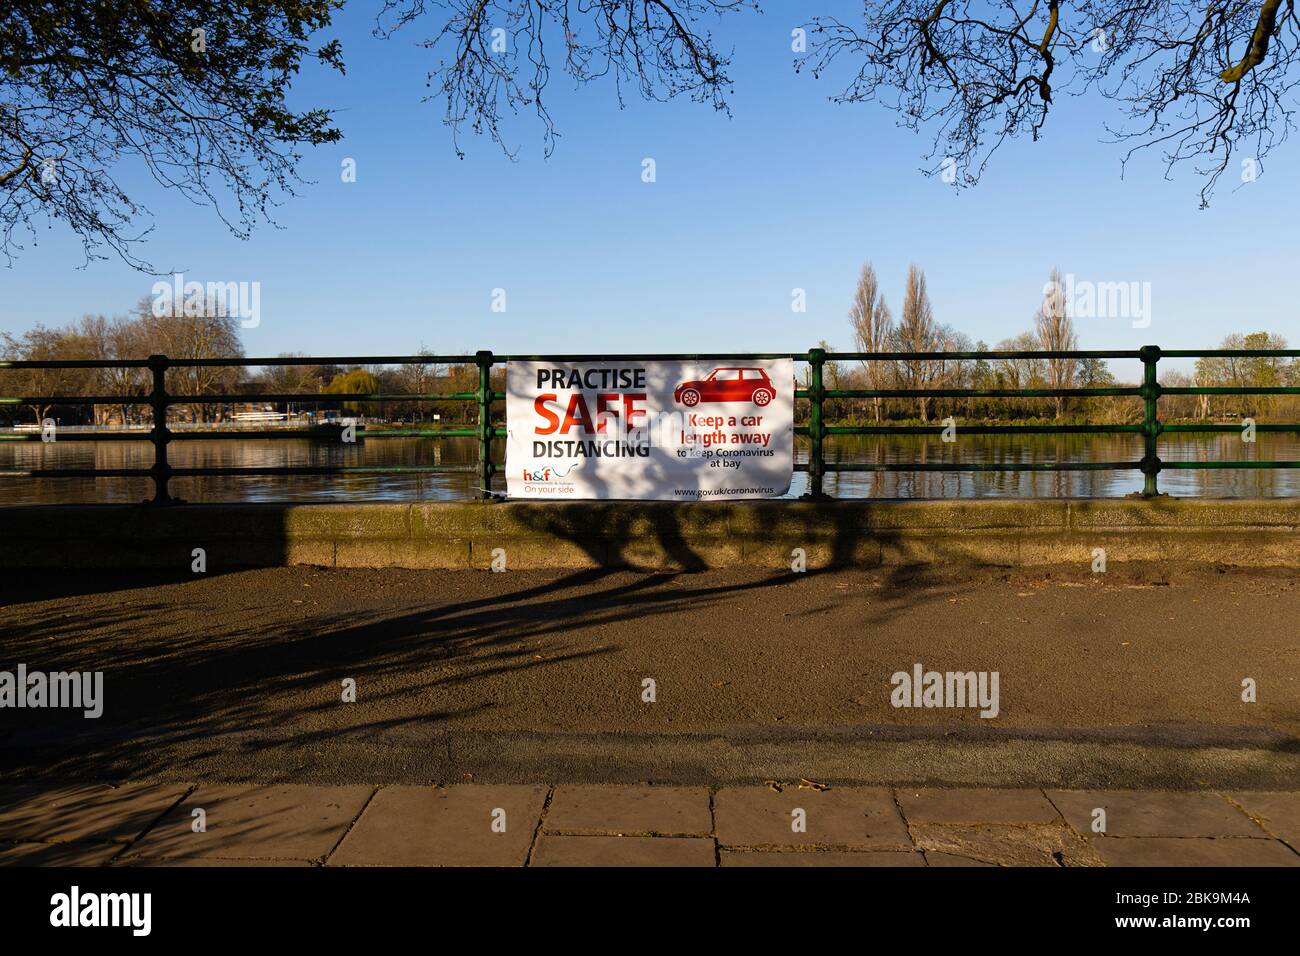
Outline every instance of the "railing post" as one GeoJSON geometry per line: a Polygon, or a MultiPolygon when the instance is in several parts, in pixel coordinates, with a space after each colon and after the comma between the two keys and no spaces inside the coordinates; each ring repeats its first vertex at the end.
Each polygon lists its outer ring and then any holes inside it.
{"type": "Polygon", "coordinates": [[[491,498],[491,480],[494,469],[491,459],[491,444],[493,436],[492,413],[492,394],[490,373],[493,364],[493,353],[489,350],[481,350],[476,353],[476,362],[479,372],[478,393],[479,453],[479,472],[480,480],[479,497],[486,500],[491,498]]]}
{"type": "Polygon", "coordinates": [[[1141,465],[1144,481],[1143,498],[1158,497],[1157,478],[1161,464],[1158,454],[1158,437],[1162,429],[1158,416],[1158,399],[1160,395],[1160,387],[1158,383],[1157,365],[1161,352],[1160,347],[1148,345],[1139,349],[1144,371],[1141,393],[1144,403],[1143,435],[1144,439],[1144,454],[1141,465]]]}
{"type": "Polygon", "coordinates": [[[810,384],[809,388],[810,408],[809,431],[811,444],[809,462],[809,497],[816,499],[824,497],[823,490],[824,461],[823,454],[823,366],[825,359],[825,351],[819,347],[809,350],[807,359],[810,367],[810,384]]]}
{"type": "Polygon", "coordinates": [[[167,459],[167,446],[171,436],[167,427],[167,414],[168,406],[165,383],[168,360],[165,355],[155,354],[148,357],[148,364],[153,376],[151,399],[153,426],[149,436],[154,448],[154,463],[151,470],[155,488],[152,504],[165,504],[173,501],[169,493],[168,484],[172,471],[167,459]]]}

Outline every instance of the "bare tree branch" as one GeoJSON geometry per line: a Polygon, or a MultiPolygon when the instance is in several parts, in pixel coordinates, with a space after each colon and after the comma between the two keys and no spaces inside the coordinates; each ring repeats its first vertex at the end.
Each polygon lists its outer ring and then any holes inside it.
{"type": "Polygon", "coordinates": [[[467,127],[475,134],[486,135],[512,158],[518,150],[507,145],[504,124],[522,109],[531,109],[542,124],[546,155],[554,149],[557,131],[543,96],[552,74],[547,44],[558,43],[564,51],[562,71],[578,85],[612,75],[621,106],[629,84],[646,100],[668,100],[682,95],[726,113],[729,57],[722,54],[700,21],[757,6],[757,0],[386,0],[377,19],[376,34],[389,37],[438,11],[439,31],[420,45],[440,55],[427,80],[437,91],[425,99],[445,100],[444,121],[452,130],[456,152],[462,156],[461,133],[467,127]]]}
{"type": "Polygon", "coordinates": [[[935,130],[928,161],[940,157],[960,169],[959,185],[975,184],[995,151],[1008,137],[1039,137],[1059,93],[1081,94],[1093,88],[1121,105],[1125,119],[1106,128],[1115,141],[1132,143],[1124,159],[1153,146],[1163,151],[1167,178],[1178,164],[1190,162],[1204,179],[1201,198],[1205,205],[1242,141],[1250,141],[1256,163],[1291,132],[1300,49],[1294,0],[1259,0],[1255,4],[1212,0],[892,0],[865,0],[859,26],[828,17],[812,19],[813,47],[808,65],[816,76],[833,72],[844,62],[852,71],[836,99],[842,102],[882,101],[898,110],[904,127],[935,130]]]}
{"type": "Polygon", "coordinates": [[[11,0],[0,11],[0,252],[12,263],[24,232],[34,239],[40,222],[59,222],[80,237],[86,261],[115,254],[137,268],[152,268],[132,251],[148,231],[148,211],[120,185],[133,165],[143,167],[158,183],[214,210],[231,231],[244,238],[295,185],[299,146],[337,141],[341,137],[325,109],[292,110],[286,103],[290,82],[307,58],[343,70],[337,41],[309,48],[308,37],[327,25],[340,0],[116,0],[111,4],[51,4],[42,0],[11,0]]]}

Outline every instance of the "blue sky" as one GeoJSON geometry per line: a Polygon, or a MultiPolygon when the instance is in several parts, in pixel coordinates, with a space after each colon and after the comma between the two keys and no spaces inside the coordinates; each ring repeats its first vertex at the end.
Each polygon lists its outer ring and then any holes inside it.
{"type": "MultiPolygon", "coordinates": [[[[1137,159],[1121,180],[1121,148],[1104,142],[1103,120],[1119,118],[1106,102],[1062,96],[1043,140],[1005,143],[978,187],[960,192],[919,172],[931,139],[900,128],[884,107],[833,105],[834,82],[793,72],[790,34],[810,4],[769,2],[766,14],[725,20],[716,32],[734,46],[732,119],[687,100],[648,104],[631,97],[620,111],[612,82],[578,88],[556,71],[547,94],[561,137],[551,158],[543,158],[541,126],[526,114],[508,128],[520,154],[512,163],[487,139],[464,137],[467,158],[457,159],[438,103],[420,103],[432,55],[416,46],[425,26],[385,41],[370,37],[371,6],[354,2],[336,23],[348,66],[347,77],[305,71],[296,92],[302,104],[335,106],[345,141],[308,152],[301,170],[310,183],[247,242],[230,236],[211,213],[130,174],[157,220],[144,256],[191,279],[262,283],[262,324],[242,333],[248,354],[389,354],[415,351],[582,352],[806,349],[822,338],[843,349],[852,346],[846,314],[860,264],[872,260],[897,315],[908,262],[923,265],[938,319],[990,344],[1028,328],[1048,273],[1054,265],[1085,280],[1151,282],[1152,324],[1139,330],[1123,319],[1076,320],[1083,348],[1212,347],[1228,332],[1269,329],[1300,343],[1294,225],[1300,217],[1300,185],[1293,146],[1273,153],[1260,180],[1241,187],[1227,176],[1208,211],[1197,208],[1198,178],[1187,168],[1167,183],[1155,153],[1137,159]],[[339,164],[349,156],[357,162],[357,183],[342,183],[339,164]],[[793,288],[806,289],[807,312],[791,312],[793,288]],[[655,158],[657,182],[640,180],[644,157],[655,158]],[[490,310],[494,288],[506,289],[507,312],[490,310]]],[[[81,266],[79,244],[55,228],[0,274],[0,331],[63,324],[87,313],[125,313],[156,281],[114,260],[81,266]]]]}

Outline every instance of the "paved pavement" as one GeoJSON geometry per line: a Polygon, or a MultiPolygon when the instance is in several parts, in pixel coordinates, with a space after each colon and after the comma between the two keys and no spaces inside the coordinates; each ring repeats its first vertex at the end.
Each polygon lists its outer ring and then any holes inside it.
{"type": "Polygon", "coordinates": [[[1059,791],[1034,789],[904,789],[837,787],[804,781],[718,789],[643,785],[453,785],[448,787],[271,785],[267,786],[128,784],[118,786],[0,787],[0,865],[139,866],[858,866],[1300,866],[1300,792],[1059,791]]]}
{"type": "Polygon", "coordinates": [[[1112,554],[1107,574],[1074,567],[1043,571],[860,569],[799,574],[737,569],[688,574],[285,569],[146,580],[137,575],[9,574],[0,579],[0,668],[99,670],[104,674],[104,713],[95,720],[74,711],[0,710],[0,779],[57,782],[111,781],[366,784],[500,783],[656,783],[713,787],[805,778],[836,784],[1258,790],[1295,788],[1300,770],[1300,577],[1291,572],[1126,567],[1112,554]],[[999,674],[999,714],[989,720],[972,708],[894,708],[892,674],[924,669],[999,674]],[[1245,679],[1257,683],[1256,700],[1242,701],[1245,679]],[[355,683],[355,702],[343,699],[346,683],[355,683]]]}

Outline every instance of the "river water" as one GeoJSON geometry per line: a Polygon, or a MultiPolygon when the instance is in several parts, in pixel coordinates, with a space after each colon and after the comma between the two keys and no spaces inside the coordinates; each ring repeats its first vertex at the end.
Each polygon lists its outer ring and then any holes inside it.
{"type": "MultiPolygon", "coordinates": [[[[823,489],[833,496],[863,498],[1119,497],[1141,489],[1142,475],[1134,470],[1078,472],[881,472],[828,474],[823,489]]],[[[990,461],[1011,463],[1053,461],[1136,461],[1143,454],[1139,436],[1023,436],[965,436],[956,444],[943,444],[937,436],[833,437],[824,444],[828,462],[990,461]]],[[[474,439],[371,438],[351,446],[306,440],[182,441],[169,446],[169,460],[174,467],[244,467],[334,465],[473,465],[477,452],[474,439]]],[[[318,476],[212,477],[172,480],[173,495],[194,502],[463,500],[473,497],[478,481],[473,473],[318,476]]],[[[0,442],[0,470],[56,468],[148,468],[153,462],[152,446],[147,442],[79,442],[62,438],[55,443],[0,442]]],[[[1300,495],[1300,469],[1169,470],[1160,474],[1160,490],[1177,496],[1272,497],[1300,495]]],[[[39,479],[0,477],[0,504],[136,502],[153,494],[149,479],[39,479]]],[[[1159,453],[1163,460],[1300,459],[1300,435],[1260,434],[1252,445],[1231,434],[1162,438],[1159,453]]],[[[796,472],[789,496],[795,498],[806,491],[807,474],[796,472]]],[[[796,460],[807,462],[808,441],[797,440],[796,460]]],[[[493,460],[502,461],[503,443],[498,441],[493,460]]]]}

